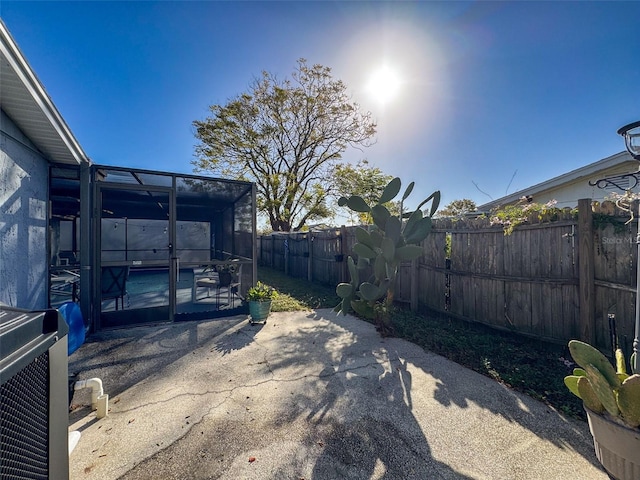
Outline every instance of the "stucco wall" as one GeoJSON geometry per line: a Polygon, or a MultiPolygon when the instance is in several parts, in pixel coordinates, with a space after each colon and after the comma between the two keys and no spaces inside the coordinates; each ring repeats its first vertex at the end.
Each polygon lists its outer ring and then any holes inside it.
{"type": "Polygon", "coordinates": [[[47,308],[47,206],[48,184],[48,163],[4,112],[0,112],[0,302],[13,306],[28,309],[47,308]]]}

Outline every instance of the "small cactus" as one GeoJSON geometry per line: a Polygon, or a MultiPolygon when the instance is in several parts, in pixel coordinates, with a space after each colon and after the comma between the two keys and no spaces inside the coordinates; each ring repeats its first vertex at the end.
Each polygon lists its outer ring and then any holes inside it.
{"type": "Polygon", "coordinates": [[[603,354],[589,344],[572,339],[569,343],[569,349],[574,360],[581,368],[574,369],[573,375],[566,376],[564,380],[565,384],[570,391],[583,400],[585,407],[597,413],[607,412],[612,416],[632,428],[640,426],[640,374],[636,373],[629,376],[626,372],[626,366],[624,356],[621,350],[617,349],[615,353],[616,370],[603,354]]]}

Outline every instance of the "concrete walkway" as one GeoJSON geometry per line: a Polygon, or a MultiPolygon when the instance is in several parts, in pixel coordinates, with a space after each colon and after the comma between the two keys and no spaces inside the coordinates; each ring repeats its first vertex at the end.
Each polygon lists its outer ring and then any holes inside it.
{"type": "Polygon", "coordinates": [[[328,309],[309,312],[273,313],[266,325],[250,325],[245,316],[109,331],[93,337],[70,357],[70,372],[80,372],[79,379],[101,378],[110,397],[110,416],[99,420],[90,411],[90,394],[86,389],[75,393],[69,428],[83,433],[70,458],[71,479],[275,479],[456,479],[607,480],[595,457],[587,423],[568,420],[538,401],[512,391],[487,378],[398,338],[381,339],[372,325],[349,316],[340,318],[328,309]]]}

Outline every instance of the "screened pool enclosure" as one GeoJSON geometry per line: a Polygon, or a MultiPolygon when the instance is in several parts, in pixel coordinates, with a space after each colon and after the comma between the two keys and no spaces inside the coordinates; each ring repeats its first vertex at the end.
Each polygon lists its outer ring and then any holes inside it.
{"type": "Polygon", "coordinates": [[[204,177],[92,165],[80,168],[53,166],[51,170],[49,231],[50,237],[49,302],[54,308],[68,301],[79,301],[86,321],[94,330],[151,322],[163,322],[210,318],[245,312],[242,300],[247,289],[253,285],[256,277],[255,191],[252,183],[204,177]]]}

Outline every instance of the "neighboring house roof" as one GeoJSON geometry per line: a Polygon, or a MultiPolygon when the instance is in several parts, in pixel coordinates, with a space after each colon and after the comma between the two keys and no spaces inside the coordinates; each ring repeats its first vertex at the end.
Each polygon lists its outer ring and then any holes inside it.
{"type": "Polygon", "coordinates": [[[71,164],[79,164],[90,161],[72,133],[9,33],[4,23],[0,19],[0,105],[2,109],[41,152],[47,160],[58,163],[71,164]]]}
{"type": "Polygon", "coordinates": [[[640,164],[635,160],[631,156],[627,151],[624,151],[577,169],[571,171],[527,188],[505,196],[482,205],[478,206],[478,211],[485,212],[489,211],[497,207],[514,203],[523,197],[533,197],[534,202],[536,196],[548,192],[560,189],[565,186],[582,182],[587,186],[591,183],[604,177],[622,176],[625,174],[637,171],[640,164]]]}

